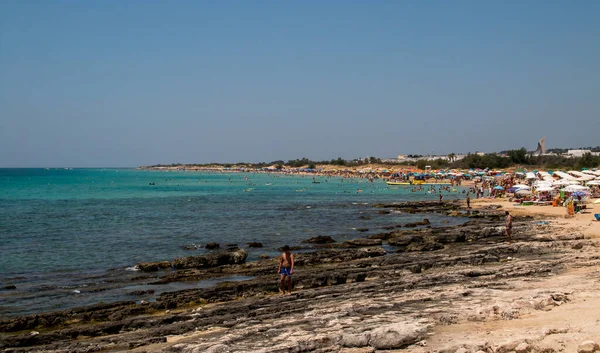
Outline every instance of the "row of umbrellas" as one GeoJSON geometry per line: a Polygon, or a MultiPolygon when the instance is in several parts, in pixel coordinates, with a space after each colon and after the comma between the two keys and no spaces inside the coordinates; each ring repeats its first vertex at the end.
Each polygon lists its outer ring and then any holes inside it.
{"type": "MultiPolygon", "coordinates": [[[[574,195],[577,196],[583,196],[589,192],[589,187],[585,186],[577,185],[569,185],[564,188],[560,190],[562,191],[572,193],[581,193],[581,195],[574,195]]],[[[518,194],[524,194],[531,193],[531,187],[527,185],[521,184],[516,184],[506,191],[518,194]]],[[[552,185],[544,183],[540,183],[536,188],[536,192],[547,192],[556,190],[558,185],[552,185]]],[[[494,189],[499,190],[504,190],[503,186],[495,186],[494,189]]]]}

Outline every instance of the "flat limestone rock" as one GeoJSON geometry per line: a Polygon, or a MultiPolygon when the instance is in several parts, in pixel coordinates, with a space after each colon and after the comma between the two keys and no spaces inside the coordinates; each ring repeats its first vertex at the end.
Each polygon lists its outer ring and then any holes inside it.
{"type": "Polygon", "coordinates": [[[424,338],[427,331],[427,326],[419,323],[410,323],[400,322],[378,327],[371,332],[369,343],[371,346],[377,349],[390,349],[401,348],[415,343],[424,338]]]}
{"type": "Polygon", "coordinates": [[[585,341],[579,344],[577,351],[579,353],[592,353],[600,351],[600,347],[596,342],[589,340],[591,341],[585,341]]]}

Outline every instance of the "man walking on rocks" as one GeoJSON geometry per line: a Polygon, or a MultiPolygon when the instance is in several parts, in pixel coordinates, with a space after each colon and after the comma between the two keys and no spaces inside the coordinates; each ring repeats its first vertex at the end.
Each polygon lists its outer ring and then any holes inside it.
{"type": "Polygon", "coordinates": [[[508,211],[505,212],[506,218],[506,229],[507,243],[510,243],[511,241],[512,223],[512,217],[508,211]]]}
{"type": "Polygon", "coordinates": [[[288,294],[291,294],[292,284],[291,275],[292,277],[294,266],[294,255],[290,252],[290,248],[287,244],[283,248],[283,252],[281,255],[279,263],[278,272],[280,275],[280,285],[279,287],[280,293],[285,294],[285,283],[287,279],[287,282],[288,294]]]}

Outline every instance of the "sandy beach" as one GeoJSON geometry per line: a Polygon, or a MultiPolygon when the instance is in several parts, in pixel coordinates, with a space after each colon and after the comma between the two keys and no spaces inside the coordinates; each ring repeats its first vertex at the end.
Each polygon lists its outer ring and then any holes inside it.
{"type": "Polygon", "coordinates": [[[598,291],[600,285],[598,263],[596,259],[599,251],[600,223],[594,219],[593,214],[600,212],[600,204],[588,204],[584,213],[567,217],[565,207],[539,206],[519,206],[505,199],[479,199],[471,201],[475,209],[492,205],[500,205],[502,210],[507,210],[516,217],[531,216],[548,223],[546,227],[548,237],[561,233],[580,233],[590,240],[590,246],[581,247],[578,253],[573,254],[563,273],[538,281],[520,281],[513,284],[514,288],[508,291],[495,292],[492,301],[501,304],[527,302],[541,293],[569,293],[570,298],[566,306],[561,303],[553,303],[554,307],[531,311],[519,317],[508,320],[494,320],[477,323],[466,322],[455,325],[439,326],[435,329],[431,339],[427,341],[427,347],[416,348],[406,350],[412,352],[476,352],[471,347],[490,347],[483,352],[586,352],[600,351],[589,342],[600,343],[600,295],[598,291]],[[443,348],[465,346],[456,350],[443,348]]]}

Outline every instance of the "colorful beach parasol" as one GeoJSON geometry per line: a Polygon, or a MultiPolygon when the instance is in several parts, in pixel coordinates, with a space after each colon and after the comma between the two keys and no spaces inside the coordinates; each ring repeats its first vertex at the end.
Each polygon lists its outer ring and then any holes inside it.
{"type": "Polygon", "coordinates": [[[587,193],[583,191],[576,191],[571,194],[571,195],[577,197],[583,197],[587,195],[587,193]]]}

